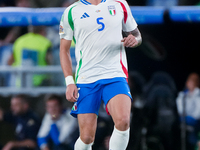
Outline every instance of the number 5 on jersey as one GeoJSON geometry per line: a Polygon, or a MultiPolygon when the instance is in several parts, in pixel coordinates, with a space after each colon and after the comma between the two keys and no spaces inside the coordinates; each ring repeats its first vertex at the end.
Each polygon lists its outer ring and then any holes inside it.
{"type": "Polygon", "coordinates": [[[104,30],[105,26],[106,25],[102,22],[100,21],[103,20],[103,19],[104,18],[100,17],[98,18],[97,19],[97,24],[102,25],[100,26],[102,27],[97,30],[100,31],[104,30]]]}

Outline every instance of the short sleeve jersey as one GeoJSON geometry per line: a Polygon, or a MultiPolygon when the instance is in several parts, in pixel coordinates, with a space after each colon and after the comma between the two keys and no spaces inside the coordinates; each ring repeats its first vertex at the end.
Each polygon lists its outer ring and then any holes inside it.
{"type": "Polygon", "coordinates": [[[59,34],[61,39],[74,40],[76,44],[75,51],[76,59],[77,63],[75,79],[77,84],[78,83],[82,84],[87,83],[91,83],[101,79],[107,79],[117,77],[128,77],[127,64],[125,50],[121,41],[123,39],[122,32],[123,31],[127,32],[132,31],[138,27],[132,15],[130,8],[125,0],[102,0],[100,4],[96,5],[93,5],[85,0],[81,0],[69,6],[64,12],[60,24],[59,34]]]}

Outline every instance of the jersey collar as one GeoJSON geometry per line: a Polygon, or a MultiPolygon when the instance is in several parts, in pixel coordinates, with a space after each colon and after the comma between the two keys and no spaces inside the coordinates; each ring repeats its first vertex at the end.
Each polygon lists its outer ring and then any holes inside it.
{"type": "MultiPolygon", "coordinates": [[[[91,5],[92,4],[87,1],[85,0],[80,0],[83,4],[87,5],[91,5]]],[[[106,2],[106,0],[101,0],[101,4],[103,2],[106,2]]]]}

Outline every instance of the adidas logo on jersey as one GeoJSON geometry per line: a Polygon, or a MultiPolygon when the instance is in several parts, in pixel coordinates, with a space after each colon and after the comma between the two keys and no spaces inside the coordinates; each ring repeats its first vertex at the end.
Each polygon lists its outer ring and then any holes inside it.
{"type": "Polygon", "coordinates": [[[82,19],[84,18],[91,17],[85,12],[80,19],[82,19]]]}

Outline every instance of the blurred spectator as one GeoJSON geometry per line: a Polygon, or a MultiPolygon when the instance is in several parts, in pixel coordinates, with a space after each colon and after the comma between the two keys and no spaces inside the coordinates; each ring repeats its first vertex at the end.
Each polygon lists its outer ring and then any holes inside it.
{"type": "Polygon", "coordinates": [[[43,119],[38,135],[38,144],[41,150],[50,150],[48,149],[56,150],[72,150],[75,142],[79,135],[77,120],[70,115],[70,111],[69,109],[65,109],[65,111],[62,107],[62,100],[60,96],[54,95],[50,95],[50,96],[46,98],[46,113],[43,119]]]}
{"type": "Polygon", "coordinates": [[[151,94],[151,90],[155,87],[160,85],[164,85],[170,88],[174,96],[175,96],[176,92],[177,92],[175,83],[173,79],[167,72],[159,71],[157,72],[155,72],[152,76],[149,82],[144,86],[143,91],[143,95],[144,99],[147,99],[150,94],[151,94]]]}
{"type": "Polygon", "coordinates": [[[166,150],[176,150],[178,146],[179,142],[176,137],[179,135],[178,128],[178,115],[176,107],[175,99],[175,95],[173,93],[170,88],[164,85],[158,85],[154,87],[153,87],[149,95],[146,100],[145,111],[147,130],[147,140],[148,144],[146,145],[149,145],[153,146],[152,149],[155,149],[154,145],[155,146],[162,145],[162,147],[166,150]],[[158,140],[153,140],[156,139],[158,140]]]}
{"type": "MultiPolygon", "coordinates": [[[[26,33],[27,33],[27,27],[21,27],[15,26],[17,27],[1,27],[0,30],[0,47],[6,45],[7,45],[14,42],[18,37],[26,33]]],[[[8,7],[12,6],[21,7],[31,7],[31,5],[30,0],[0,0],[0,7],[8,7]]]]}
{"type": "Polygon", "coordinates": [[[3,46],[5,46],[14,42],[19,36],[24,34],[27,33],[27,27],[21,27],[15,26],[17,27],[1,27],[0,30],[1,33],[0,38],[0,47],[3,46]]]}
{"type": "Polygon", "coordinates": [[[151,89],[157,85],[165,85],[171,89],[174,95],[175,93],[176,95],[177,91],[176,86],[174,81],[172,77],[167,73],[162,71],[157,71],[159,72],[155,72],[152,76],[150,80],[145,86],[143,90],[144,90],[144,91],[143,95],[145,99],[147,95],[148,97],[149,92],[150,94],[151,89]]]}
{"type": "Polygon", "coordinates": [[[185,90],[180,92],[178,96],[176,101],[179,114],[181,118],[181,120],[184,125],[185,122],[186,126],[187,135],[186,138],[186,145],[187,149],[194,150],[195,147],[197,143],[198,138],[198,134],[200,123],[199,125],[200,117],[200,91],[199,87],[200,81],[199,75],[196,73],[190,73],[186,81],[186,88],[185,90]]]}
{"type": "MultiPolygon", "coordinates": [[[[11,55],[12,51],[12,46],[14,41],[20,36],[26,33],[27,33],[27,27],[22,27],[16,26],[14,27],[0,27],[0,61],[0,65],[7,65],[7,62],[9,58],[8,55],[11,55]]],[[[0,7],[14,7],[12,6],[21,7],[30,7],[31,5],[29,0],[0,0],[0,7]]],[[[9,86],[10,74],[11,73],[1,73],[0,76],[0,86],[9,86]]]]}
{"type": "Polygon", "coordinates": [[[168,74],[164,72],[156,72],[152,77],[150,81],[147,85],[145,92],[145,97],[146,103],[144,109],[145,125],[147,130],[146,137],[147,144],[148,148],[157,149],[158,147],[163,149],[166,150],[173,150],[177,149],[179,143],[177,139],[177,135],[180,135],[178,131],[178,124],[179,126],[178,117],[178,113],[176,107],[176,103],[175,99],[176,95],[175,93],[176,89],[174,81],[169,74],[168,74]]]}
{"type": "MultiPolygon", "coordinates": [[[[34,66],[45,66],[50,63],[52,58],[50,50],[51,50],[51,42],[46,38],[45,37],[46,32],[45,31],[45,27],[43,26],[30,26],[29,29],[30,32],[18,38],[15,42],[13,48],[13,53],[10,57],[8,61],[9,66],[10,65],[17,66],[27,66],[25,67],[34,66]]],[[[42,74],[44,75],[34,75],[32,79],[32,84],[35,86],[44,85],[48,85],[49,83],[46,75],[42,74]]],[[[13,76],[13,77],[10,82],[11,82],[11,86],[14,82],[14,85],[21,86],[21,81],[15,76],[13,76]]]]}
{"type": "Polygon", "coordinates": [[[14,148],[16,150],[29,150],[34,149],[37,147],[36,140],[37,133],[39,129],[40,125],[40,121],[36,114],[30,110],[28,100],[26,96],[24,95],[16,95],[18,96],[14,96],[11,100],[11,112],[7,113],[4,113],[2,109],[0,109],[0,120],[2,120],[11,123],[15,125],[15,129],[16,141],[10,141],[1,149],[4,150],[10,150],[14,148]]]}

